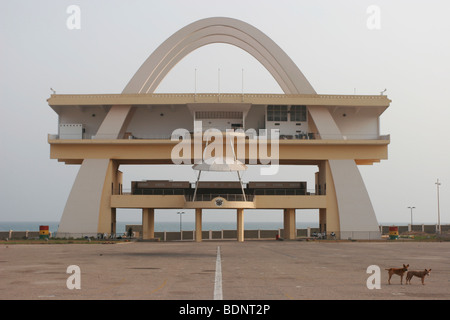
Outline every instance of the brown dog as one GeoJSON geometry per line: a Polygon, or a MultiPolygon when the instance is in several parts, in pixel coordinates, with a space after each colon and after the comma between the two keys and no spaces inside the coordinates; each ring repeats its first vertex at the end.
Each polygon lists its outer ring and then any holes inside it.
{"type": "Polygon", "coordinates": [[[403,268],[394,268],[384,269],[389,271],[388,272],[389,276],[388,283],[391,284],[390,282],[392,275],[394,275],[395,274],[400,276],[401,278],[401,283],[402,285],[404,273],[408,271],[409,264],[407,265],[403,264],[403,268]]]}
{"type": "Polygon", "coordinates": [[[421,278],[422,284],[425,285],[424,281],[425,277],[425,276],[430,275],[431,269],[424,269],[424,271],[408,271],[407,273],[406,280],[406,284],[411,284],[411,279],[415,276],[421,278]]]}

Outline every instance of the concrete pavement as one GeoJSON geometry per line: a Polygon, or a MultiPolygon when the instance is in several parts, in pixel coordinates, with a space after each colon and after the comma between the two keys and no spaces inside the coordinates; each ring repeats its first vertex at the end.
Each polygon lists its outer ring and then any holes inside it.
{"type": "Polygon", "coordinates": [[[45,244],[21,245],[1,244],[0,249],[0,299],[40,300],[115,299],[186,300],[213,300],[217,291],[218,248],[220,247],[221,291],[224,300],[300,300],[311,299],[318,300],[377,299],[381,300],[404,299],[450,299],[450,242],[399,242],[395,241],[379,242],[322,242],[257,240],[240,243],[235,241],[176,242],[133,242],[113,244],[45,244]],[[422,285],[419,278],[413,278],[411,285],[400,284],[400,277],[393,276],[391,285],[387,284],[387,272],[384,268],[399,267],[404,263],[410,265],[410,270],[432,268],[431,276],[425,279],[426,285],[422,285]],[[367,268],[372,265],[379,266],[381,289],[367,289],[367,280],[372,274],[367,273],[367,268]],[[79,266],[81,289],[68,289],[67,280],[73,275],[66,272],[69,265],[79,266]]]}

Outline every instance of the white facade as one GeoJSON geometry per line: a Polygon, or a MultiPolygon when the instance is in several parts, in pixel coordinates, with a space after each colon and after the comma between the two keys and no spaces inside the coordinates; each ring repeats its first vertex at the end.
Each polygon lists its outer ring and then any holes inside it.
{"type": "MultiPolygon", "coordinates": [[[[169,139],[174,129],[184,129],[192,133],[194,129],[194,121],[202,121],[202,131],[214,128],[224,132],[228,129],[255,129],[258,134],[260,129],[267,129],[269,135],[272,129],[278,129],[281,139],[315,139],[319,138],[340,139],[378,139],[380,133],[379,118],[382,111],[375,107],[366,107],[362,108],[354,107],[327,107],[328,111],[340,132],[339,136],[330,135],[332,130],[328,130],[319,137],[317,129],[309,123],[310,115],[308,109],[305,105],[305,117],[298,121],[293,121],[289,105],[284,105],[287,111],[284,117],[274,119],[268,116],[268,105],[236,104],[180,104],[178,105],[160,105],[136,106],[132,117],[126,128],[127,135],[135,139],[169,139]]],[[[68,106],[55,109],[59,116],[59,133],[60,139],[90,139],[94,137],[106,115],[110,107],[90,106],[83,106],[79,107],[68,106]]]]}
{"type": "Polygon", "coordinates": [[[59,127],[59,135],[60,139],[83,139],[84,137],[84,125],[82,124],[60,124],[59,127]]]}

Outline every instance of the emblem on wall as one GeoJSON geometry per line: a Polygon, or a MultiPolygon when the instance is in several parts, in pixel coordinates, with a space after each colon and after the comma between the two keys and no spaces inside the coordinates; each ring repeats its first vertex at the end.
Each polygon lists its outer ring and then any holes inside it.
{"type": "Polygon", "coordinates": [[[224,199],[222,198],[216,198],[215,201],[216,206],[220,207],[221,206],[223,205],[224,199]]]}

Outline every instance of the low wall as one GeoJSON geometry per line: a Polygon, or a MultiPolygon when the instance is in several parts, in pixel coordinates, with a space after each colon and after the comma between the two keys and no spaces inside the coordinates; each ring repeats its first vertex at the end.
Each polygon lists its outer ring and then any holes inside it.
{"type": "Polygon", "coordinates": [[[10,230],[12,231],[0,231],[0,238],[1,240],[6,239],[15,240],[28,239],[32,239],[39,238],[39,231],[16,231],[10,230]]]}
{"type": "MultiPolygon", "coordinates": [[[[434,225],[416,224],[418,225],[414,224],[412,225],[402,226],[398,226],[398,230],[399,234],[401,234],[405,232],[421,232],[430,234],[434,234],[438,232],[438,224],[434,225]]],[[[388,235],[389,233],[389,227],[391,226],[380,226],[382,234],[384,235],[388,235]]],[[[446,233],[450,231],[450,225],[446,224],[447,225],[441,225],[441,233],[446,233]]]]}
{"type": "MultiPolygon", "coordinates": [[[[389,235],[389,226],[380,226],[380,232],[364,232],[352,231],[336,233],[335,239],[379,239],[381,235],[389,235]]],[[[195,231],[190,230],[182,232],[182,238],[179,231],[173,231],[155,232],[155,238],[158,238],[162,241],[195,240],[195,231]]],[[[274,239],[278,236],[283,237],[283,229],[277,230],[244,230],[244,239],[274,239]]],[[[10,240],[35,239],[39,239],[39,231],[19,231],[11,230],[9,231],[0,231],[0,240],[8,239],[10,240]]],[[[237,239],[237,230],[202,230],[202,240],[237,239]]],[[[399,234],[412,231],[417,232],[422,232],[430,234],[436,234],[438,230],[438,225],[427,225],[421,224],[419,225],[398,226],[399,234]]],[[[79,233],[75,234],[59,233],[55,233],[50,237],[63,238],[103,237],[103,235],[83,234],[79,233]]],[[[297,237],[311,237],[319,233],[319,228],[308,228],[306,229],[297,229],[296,232],[297,237]]],[[[132,229],[134,238],[142,238],[142,225],[127,225],[126,230],[132,229]]],[[[450,233],[450,224],[441,225],[441,233],[450,233]]],[[[326,239],[335,238],[330,235],[332,231],[328,231],[326,239]]]]}

